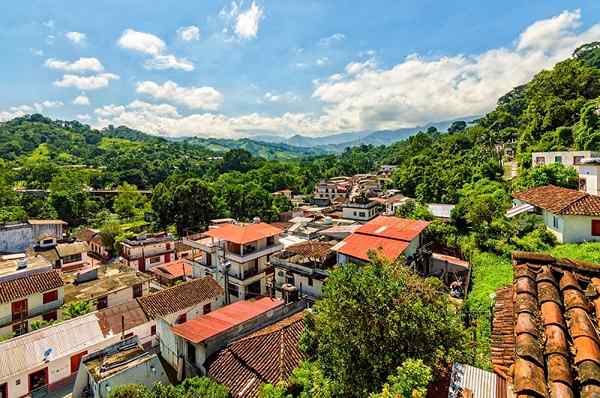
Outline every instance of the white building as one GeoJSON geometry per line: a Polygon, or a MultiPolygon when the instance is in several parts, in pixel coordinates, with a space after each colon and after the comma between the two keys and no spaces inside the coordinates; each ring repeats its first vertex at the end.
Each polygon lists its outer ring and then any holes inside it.
{"type": "Polygon", "coordinates": [[[600,197],[583,192],[554,186],[541,186],[526,191],[513,193],[516,207],[528,204],[534,207],[536,211],[542,215],[546,226],[556,237],[560,243],[577,243],[591,241],[600,241],[600,197]]]}
{"type": "Polygon", "coordinates": [[[64,232],[67,223],[61,220],[28,220],[27,222],[17,223],[0,224],[0,252],[9,253],[17,253],[25,251],[27,248],[35,246],[45,240],[54,242],[63,238],[64,232]]]}
{"type": "Polygon", "coordinates": [[[592,151],[563,151],[561,152],[536,152],[532,153],[532,166],[536,166],[555,163],[560,163],[566,166],[574,167],[578,173],[579,183],[579,190],[594,195],[599,195],[600,181],[600,152],[592,151]]]}
{"type": "Polygon", "coordinates": [[[365,222],[370,220],[377,216],[381,212],[379,204],[375,201],[368,201],[367,203],[363,203],[349,202],[345,203],[342,208],[342,216],[344,219],[348,219],[356,221],[365,222]]]}
{"type": "Polygon", "coordinates": [[[140,236],[134,239],[125,239],[122,244],[121,255],[125,261],[129,266],[142,272],[144,272],[156,266],[164,264],[176,259],[175,248],[175,241],[172,235],[167,233],[159,233],[157,234],[140,236]]]}

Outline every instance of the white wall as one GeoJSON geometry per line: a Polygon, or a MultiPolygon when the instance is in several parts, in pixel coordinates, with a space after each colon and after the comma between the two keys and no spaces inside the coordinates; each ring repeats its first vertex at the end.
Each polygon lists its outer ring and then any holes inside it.
{"type": "Polygon", "coordinates": [[[580,180],[585,180],[585,192],[586,192],[592,195],[599,195],[600,165],[586,164],[579,166],[579,176],[580,180]]]}

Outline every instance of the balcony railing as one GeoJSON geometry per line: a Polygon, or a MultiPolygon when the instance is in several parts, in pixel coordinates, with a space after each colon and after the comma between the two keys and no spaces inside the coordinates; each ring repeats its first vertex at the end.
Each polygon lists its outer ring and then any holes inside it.
{"type": "Polygon", "coordinates": [[[243,254],[235,254],[230,252],[226,253],[226,257],[233,261],[238,263],[242,263],[274,253],[279,251],[283,249],[283,245],[278,243],[276,244],[272,244],[262,248],[254,250],[250,253],[248,253],[244,250],[243,254]]]}

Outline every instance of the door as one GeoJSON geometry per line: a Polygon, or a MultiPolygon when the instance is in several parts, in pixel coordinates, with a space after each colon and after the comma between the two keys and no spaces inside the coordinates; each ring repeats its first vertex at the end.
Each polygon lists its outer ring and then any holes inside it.
{"type": "Polygon", "coordinates": [[[592,220],[591,222],[592,232],[592,236],[600,236],[600,220],[592,220]]]}
{"type": "Polygon", "coordinates": [[[165,261],[163,262],[168,263],[171,261],[170,254],[171,253],[166,253],[165,256],[165,261]]]}
{"type": "Polygon", "coordinates": [[[11,304],[12,314],[12,318],[13,322],[23,321],[23,320],[27,319],[28,311],[28,304],[27,299],[23,299],[25,300],[16,301],[11,304]]]}
{"type": "Polygon", "coordinates": [[[44,368],[29,375],[29,392],[31,392],[47,385],[48,383],[48,368],[44,368]]]}
{"type": "Polygon", "coordinates": [[[8,398],[8,387],[7,383],[2,383],[4,384],[0,384],[0,398],[8,398]]]}
{"type": "Polygon", "coordinates": [[[139,260],[138,258],[138,265],[139,271],[145,272],[146,271],[145,264],[145,260],[144,258],[140,258],[139,260]]]}
{"type": "Polygon", "coordinates": [[[82,358],[86,355],[87,355],[87,351],[85,351],[78,354],[71,356],[70,360],[71,368],[71,374],[76,373],[78,370],[80,366],[82,358]]]}

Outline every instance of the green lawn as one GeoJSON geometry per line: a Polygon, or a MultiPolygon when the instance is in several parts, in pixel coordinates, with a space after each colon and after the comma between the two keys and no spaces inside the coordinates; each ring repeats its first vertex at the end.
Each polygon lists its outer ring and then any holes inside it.
{"type": "Polygon", "coordinates": [[[509,285],[512,281],[512,266],[510,260],[490,253],[478,253],[472,256],[471,263],[472,270],[471,289],[466,302],[476,326],[474,331],[476,344],[475,355],[476,365],[483,368],[488,369],[491,367],[490,356],[491,316],[492,296],[498,288],[509,285]]]}
{"type": "Polygon", "coordinates": [[[558,258],[565,258],[583,260],[600,264],[600,242],[588,242],[590,243],[572,244],[561,244],[556,246],[549,251],[549,254],[558,258]]]}

